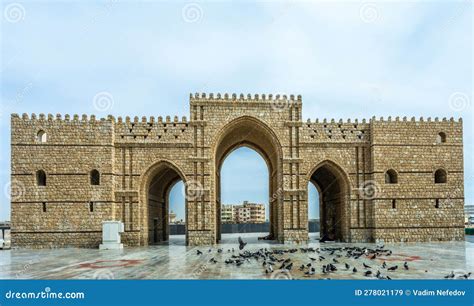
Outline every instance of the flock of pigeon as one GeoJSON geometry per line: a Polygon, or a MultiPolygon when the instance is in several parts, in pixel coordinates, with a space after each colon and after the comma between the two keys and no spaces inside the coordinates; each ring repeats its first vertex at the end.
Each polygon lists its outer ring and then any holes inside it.
{"type": "MultiPolygon", "coordinates": [[[[398,269],[410,270],[410,268],[406,260],[400,267],[397,265],[388,265],[385,260],[380,266],[374,259],[382,260],[392,255],[392,251],[381,245],[376,246],[375,249],[354,246],[350,247],[346,246],[342,247],[324,247],[319,248],[307,247],[268,250],[267,248],[261,248],[256,251],[243,250],[247,244],[239,236],[239,251],[236,256],[235,249],[227,249],[227,253],[233,254],[223,262],[227,265],[234,265],[238,267],[253,260],[260,262],[264,270],[265,274],[269,275],[275,273],[290,275],[292,270],[296,269],[290,255],[299,252],[308,254],[308,262],[300,265],[297,269],[305,277],[312,277],[316,275],[322,275],[324,279],[331,279],[331,275],[337,278],[336,274],[341,271],[353,274],[362,273],[362,275],[368,278],[374,278],[382,280],[390,280],[398,269]],[[344,259],[367,259],[360,266],[350,265],[344,259]]],[[[469,279],[472,273],[464,273],[457,275],[453,272],[443,277],[447,279],[460,278],[469,279]]],[[[208,262],[215,264],[219,262],[213,257],[208,262]]],[[[197,250],[197,255],[202,255],[203,251],[197,250]]],[[[217,252],[224,253],[224,251],[221,247],[217,252]]],[[[208,253],[213,252],[210,248],[208,253]]]]}

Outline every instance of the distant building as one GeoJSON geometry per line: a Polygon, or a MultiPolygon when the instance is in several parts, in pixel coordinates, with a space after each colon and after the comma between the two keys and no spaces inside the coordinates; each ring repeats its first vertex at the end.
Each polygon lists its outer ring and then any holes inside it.
{"type": "Polygon", "coordinates": [[[474,205],[466,205],[464,206],[465,224],[469,225],[474,224],[474,205]]]}
{"type": "Polygon", "coordinates": [[[221,222],[224,223],[235,223],[234,209],[234,205],[222,205],[221,210],[221,222]]]}
{"type": "Polygon", "coordinates": [[[176,212],[175,214],[172,210],[169,214],[169,224],[173,224],[176,223],[176,212]]]}
{"type": "Polygon", "coordinates": [[[221,210],[221,223],[264,223],[266,219],[265,218],[265,205],[258,203],[249,203],[248,201],[244,201],[242,205],[222,205],[221,210]]]}

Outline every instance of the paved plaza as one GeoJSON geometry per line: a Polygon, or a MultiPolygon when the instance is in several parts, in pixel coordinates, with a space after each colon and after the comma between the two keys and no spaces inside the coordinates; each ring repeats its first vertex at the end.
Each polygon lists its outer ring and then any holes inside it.
{"type": "Polygon", "coordinates": [[[228,234],[223,236],[222,243],[213,247],[189,247],[184,245],[184,236],[172,236],[167,244],[145,247],[130,247],[120,251],[108,250],[68,248],[31,250],[21,249],[0,251],[0,278],[5,279],[217,279],[265,279],[282,278],[305,279],[377,279],[372,276],[364,276],[365,269],[362,264],[368,264],[374,273],[378,270],[385,276],[395,279],[441,279],[453,271],[457,278],[469,272],[474,272],[474,238],[468,235],[465,242],[420,243],[410,244],[387,244],[384,248],[392,251],[391,256],[378,256],[374,260],[362,255],[359,259],[333,256],[321,249],[336,247],[349,247],[353,246],[375,248],[376,244],[320,243],[313,234],[309,244],[290,244],[284,245],[256,239],[265,234],[228,234]],[[278,250],[295,248],[299,251],[274,256],[280,259],[290,258],[294,264],[292,270],[281,273],[276,264],[274,273],[265,273],[265,269],[262,265],[263,260],[249,259],[239,266],[232,264],[226,264],[225,260],[239,254],[238,245],[239,235],[248,243],[244,250],[253,251],[263,248],[270,250],[278,250]],[[311,262],[317,273],[308,277],[298,268],[311,262]],[[332,262],[337,267],[337,271],[323,274],[321,266],[332,262]],[[302,252],[301,248],[320,248],[320,253],[302,252]],[[381,267],[385,260],[387,267],[398,265],[398,269],[392,272],[381,267]],[[322,260],[310,261],[320,256],[324,256],[322,260]],[[409,270],[403,268],[404,262],[408,264],[409,270]],[[197,255],[197,250],[203,251],[203,255],[197,255]],[[345,263],[351,266],[350,270],[345,268],[345,263]],[[353,266],[357,269],[356,273],[352,272],[353,266]],[[333,262],[333,258],[337,258],[338,263],[333,262]],[[217,263],[211,262],[212,257],[217,263]],[[217,252],[220,247],[223,252],[217,252]]]}

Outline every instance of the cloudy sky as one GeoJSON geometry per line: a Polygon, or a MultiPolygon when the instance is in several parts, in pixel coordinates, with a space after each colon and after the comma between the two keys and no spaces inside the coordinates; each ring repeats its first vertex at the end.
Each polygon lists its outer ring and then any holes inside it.
{"type": "MultiPolygon", "coordinates": [[[[125,116],[189,115],[188,97],[190,92],[284,93],[303,95],[303,118],[369,118],[373,116],[415,116],[464,117],[466,203],[474,204],[473,195],[472,44],[472,1],[379,1],[375,3],[359,1],[268,1],[255,3],[248,1],[198,1],[194,2],[152,1],[138,3],[129,1],[43,1],[2,2],[1,38],[0,185],[2,189],[0,219],[9,219],[9,201],[5,191],[8,187],[10,146],[9,113],[70,113],[125,116]],[[94,104],[93,99],[99,92],[108,92],[113,98],[113,103],[105,106],[94,104]]],[[[266,185],[266,175],[251,175],[250,171],[263,165],[252,152],[241,150],[228,157],[245,165],[260,164],[229,178],[224,174],[224,201],[237,202],[242,200],[241,194],[248,191],[250,201],[266,201],[266,192],[260,192],[253,187],[266,185]],[[238,190],[231,184],[243,181],[250,183],[238,190]]],[[[235,162],[230,162],[228,169],[236,167],[235,162]]]]}

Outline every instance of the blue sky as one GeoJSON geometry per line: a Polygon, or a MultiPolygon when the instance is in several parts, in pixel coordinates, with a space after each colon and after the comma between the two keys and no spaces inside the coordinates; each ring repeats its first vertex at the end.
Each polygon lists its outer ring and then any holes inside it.
{"type": "MultiPolygon", "coordinates": [[[[386,1],[365,3],[361,1],[290,2],[210,1],[185,2],[173,1],[147,2],[115,1],[83,2],[43,1],[2,2],[1,38],[0,179],[1,194],[0,219],[9,219],[9,203],[4,191],[9,181],[10,132],[9,113],[70,113],[125,116],[189,115],[188,97],[190,92],[216,92],[302,94],[304,103],[303,118],[369,118],[373,116],[415,116],[464,117],[465,181],[466,203],[474,204],[473,180],[472,51],[472,1],[386,1]],[[113,104],[104,110],[92,102],[95,95],[105,90],[113,96],[113,104]],[[461,105],[453,103],[453,95],[460,98],[461,105]]],[[[241,193],[229,188],[229,201],[238,201],[241,193]]]]}

